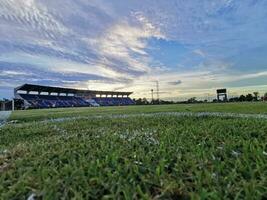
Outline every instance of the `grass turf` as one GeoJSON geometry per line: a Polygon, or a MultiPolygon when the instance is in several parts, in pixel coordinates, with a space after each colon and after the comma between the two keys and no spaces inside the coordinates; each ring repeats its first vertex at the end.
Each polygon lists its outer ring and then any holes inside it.
{"type": "Polygon", "coordinates": [[[165,105],[137,106],[106,107],[92,108],[69,108],[49,109],[37,110],[17,111],[13,112],[11,116],[10,120],[29,121],[44,120],[50,118],[54,118],[73,117],[80,116],[113,114],[130,114],[164,112],[221,112],[236,113],[259,114],[267,114],[267,103],[263,102],[255,102],[251,103],[229,103],[211,104],[213,103],[205,104],[187,104],[165,105]]]}
{"type": "MultiPolygon", "coordinates": [[[[91,119],[74,119],[70,121],[54,122],[43,122],[38,120],[45,118],[41,114],[45,114],[52,118],[65,116],[64,112],[71,116],[89,115],[113,113],[130,113],[174,111],[169,108],[183,109],[179,106],[175,107],[169,106],[100,108],[88,109],[63,109],[15,112],[12,117],[21,123],[9,124],[0,129],[0,199],[24,199],[33,194],[44,199],[147,199],[262,199],[267,196],[267,121],[256,119],[240,119],[213,117],[201,117],[149,116],[150,117],[139,116],[124,118],[117,118],[107,117],[91,119]],[[24,121],[22,116],[28,116],[24,121]]],[[[250,104],[240,104],[241,110],[236,109],[231,112],[258,113],[250,104]],[[242,108],[246,105],[247,109],[242,108]]],[[[203,109],[197,105],[192,111],[203,109]]],[[[230,107],[236,104],[221,104],[230,107]]],[[[251,104],[262,106],[266,104],[251,104]]],[[[214,111],[221,111],[213,107],[214,111]]],[[[264,107],[259,109],[263,113],[264,107]]]]}

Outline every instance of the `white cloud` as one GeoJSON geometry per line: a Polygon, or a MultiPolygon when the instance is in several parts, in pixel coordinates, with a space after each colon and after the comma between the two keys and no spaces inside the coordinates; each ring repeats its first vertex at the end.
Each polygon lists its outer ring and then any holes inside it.
{"type": "Polygon", "coordinates": [[[16,77],[18,75],[28,75],[28,74],[21,72],[14,71],[8,70],[3,70],[5,71],[1,71],[1,76],[12,76],[16,77]]]}
{"type": "Polygon", "coordinates": [[[205,57],[206,56],[205,52],[204,52],[201,50],[199,49],[197,49],[193,51],[194,53],[201,56],[201,57],[205,57]]]}
{"type": "Polygon", "coordinates": [[[152,37],[163,38],[165,37],[160,33],[160,31],[155,29],[148,21],[143,18],[140,20],[138,25],[131,25],[124,21],[118,23],[108,29],[105,34],[99,37],[97,41],[94,41],[97,48],[102,59],[100,61],[107,69],[105,70],[113,71],[112,75],[120,77],[123,76],[127,76],[130,78],[135,78],[134,71],[142,73],[148,73],[151,69],[149,65],[149,56],[146,51],[147,45],[146,40],[152,37]],[[133,75],[132,73],[127,73],[127,71],[133,71],[133,75]],[[116,61],[119,63],[112,63],[116,61]],[[118,66],[123,64],[125,66],[118,66]]]}
{"type": "MultiPolygon", "coordinates": [[[[25,0],[21,1],[13,0],[2,0],[0,3],[0,11],[2,18],[8,22],[8,23],[12,22],[14,25],[20,23],[19,27],[13,26],[12,29],[17,30],[18,28],[26,30],[37,31],[39,36],[38,39],[41,36],[48,39],[54,39],[67,32],[68,32],[67,28],[56,20],[46,9],[44,5],[41,4],[34,0],[25,0]]],[[[21,36],[13,32],[12,36],[16,39],[19,39],[21,36]]],[[[28,35],[34,35],[33,33],[28,35]]],[[[27,35],[23,35],[23,36],[27,36],[27,35]]],[[[30,39],[30,37],[27,38],[30,39]]]]}
{"type": "MultiPolygon", "coordinates": [[[[84,0],[75,1],[66,0],[0,0],[0,61],[17,62],[34,65],[36,67],[58,72],[77,72],[103,76],[107,78],[111,77],[115,80],[114,83],[89,81],[79,82],[67,80],[66,84],[72,84],[76,87],[82,87],[95,85],[96,89],[118,89],[123,88],[135,91],[137,95],[148,94],[151,87],[155,87],[154,81],[159,79],[162,90],[167,92],[162,96],[179,95],[197,91],[193,89],[208,89],[219,86],[228,82],[266,76],[263,68],[251,69],[245,69],[237,64],[236,58],[243,59],[241,53],[256,49],[266,44],[266,24],[263,20],[267,17],[265,10],[267,4],[264,0],[255,1],[245,0],[241,3],[233,0],[174,1],[148,0],[138,1],[130,0],[126,1],[84,0]],[[148,40],[152,38],[157,38],[166,41],[172,41],[187,47],[191,51],[179,60],[176,68],[171,68],[167,64],[163,64],[158,60],[156,55],[150,56],[148,40]],[[181,79],[181,84],[171,85],[167,82],[175,82],[181,79]]],[[[255,63],[254,68],[260,65],[265,67],[264,63],[255,63]]],[[[260,62],[267,62],[263,57],[260,62]]]]}

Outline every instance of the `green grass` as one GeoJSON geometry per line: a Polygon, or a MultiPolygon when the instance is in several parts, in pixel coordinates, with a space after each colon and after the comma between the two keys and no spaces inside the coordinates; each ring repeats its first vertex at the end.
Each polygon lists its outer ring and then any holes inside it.
{"type": "Polygon", "coordinates": [[[39,110],[15,112],[12,116],[12,120],[18,120],[17,124],[8,124],[0,130],[0,199],[25,199],[33,194],[42,199],[264,199],[267,195],[267,120],[209,117],[141,116],[118,118],[113,118],[109,115],[101,118],[76,119],[59,122],[39,121],[46,118],[55,118],[69,116],[79,116],[134,113],[185,111],[190,108],[191,112],[204,111],[228,111],[242,113],[266,113],[266,104],[227,104],[187,105],[184,109],[182,105],[160,106],[141,107],[143,106],[102,108],[39,110]]]}
{"type": "Polygon", "coordinates": [[[111,107],[89,108],[79,108],[57,109],[49,109],[37,110],[17,111],[12,114],[10,120],[28,121],[37,120],[42,120],[50,118],[70,117],[81,116],[95,115],[116,114],[129,114],[144,113],[167,112],[220,112],[237,113],[260,114],[267,114],[267,103],[263,102],[256,102],[252,103],[239,103],[205,104],[190,104],[168,105],[163,105],[141,106],[131,106],[111,107]]]}

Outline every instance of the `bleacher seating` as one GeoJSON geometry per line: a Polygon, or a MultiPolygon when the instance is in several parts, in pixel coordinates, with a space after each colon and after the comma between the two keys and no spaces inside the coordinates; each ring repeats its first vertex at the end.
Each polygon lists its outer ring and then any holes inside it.
{"type": "Polygon", "coordinates": [[[89,105],[92,105],[94,107],[99,107],[100,105],[93,99],[89,99],[85,101],[91,104],[89,105]]]}
{"type": "Polygon", "coordinates": [[[105,98],[93,98],[99,105],[104,106],[111,106],[128,105],[133,105],[136,103],[133,100],[127,97],[128,98],[116,98],[109,97],[105,98]]]}
{"type": "Polygon", "coordinates": [[[22,94],[19,95],[30,104],[29,106],[33,108],[46,108],[65,107],[74,107],[91,106],[91,104],[83,99],[79,97],[71,96],[58,96],[42,95],[22,94]]]}
{"type": "Polygon", "coordinates": [[[87,100],[80,97],[72,96],[59,96],[45,95],[25,94],[20,94],[21,98],[25,100],[29,105],[30,108],[46,108],[67,107],[87,107],[91,106],[95,107],[100,106],[114,106],[127,105],[131,105],[135,104],[134,101],[127,97],[128,98],[114,98],[110,97],[104,98],[94,98],[87,100]]]}

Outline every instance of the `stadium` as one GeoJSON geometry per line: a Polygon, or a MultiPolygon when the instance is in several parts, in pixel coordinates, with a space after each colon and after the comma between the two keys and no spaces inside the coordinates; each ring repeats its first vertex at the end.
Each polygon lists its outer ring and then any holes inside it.
{"type": "Polygon", "coordinates": [[[267,0],[138,0],[0,0],[0,200],[165,200],[267,200],[267,4],[267,0]]]}
{"type": "Polygon", "coordinates": [[[104,91],[84,90],[80,90],[67,88],[53,87],[37,85],[25,84],[14,89],[14,93],[15,99],[22,100],[22,108],[26,109],[31,108],[52,108],[75,107],[87,107],[94,106],[92,107],[105,106],[116,106],[135,105],[134,101],[129,98],[132,92],[126,92],[104,91]]]}

